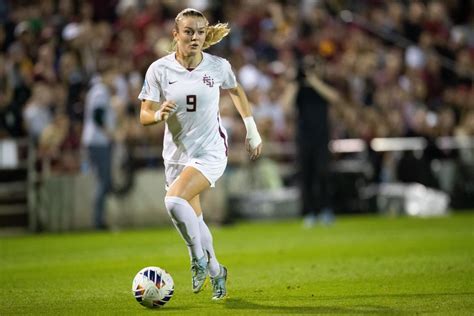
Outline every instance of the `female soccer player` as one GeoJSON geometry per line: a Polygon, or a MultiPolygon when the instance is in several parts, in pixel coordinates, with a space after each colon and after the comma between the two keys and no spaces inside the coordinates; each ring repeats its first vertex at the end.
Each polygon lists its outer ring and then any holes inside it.
{"type": "Polygon", "coordinates": [[[242,88],[238,83],[228,61],[202,51],[219,41],[231,31],[226,24],[209,25],[208,21],[201,12],[189,8],[180,12],[175,19],[173,32],[175,51],[151,64],[147,71],[142,91],[139,96],[141,101],[140,121],[144,126],[166,121],[163,149],[167,192],[165,199],[165,204],[172,221],[187,245],[191,259],[192,287],[194,293],[198,293],[202,288],[209,273],[213,289],[212,300],[219,300],[226,296],[227,269],[218,262],[213,247],[211,234],[203,218],[200,202],[200,194],[209,187],[213,187],[216,181],[223,175],[227,162],[227,134],[220,121],[219,108],[219,88],[228,90],[232,100],[243,120],[247,131],[246,140],[246,148],[252,160],[258,158],[261,152],[261,140],[246,96],[242,88]]]}

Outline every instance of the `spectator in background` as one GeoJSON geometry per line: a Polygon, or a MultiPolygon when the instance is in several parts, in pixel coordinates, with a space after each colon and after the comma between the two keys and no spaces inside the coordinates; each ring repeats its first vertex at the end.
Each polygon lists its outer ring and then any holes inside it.
{"type": "Polygon", "coordinates": [[[37,81],[43,81],[50,84],[54,84],[57,80],[57,76],[55,67],[54,62],[55,62],[54,47],[52,44],[43,44],[38,51],[38,59],[33,68],[34,78],[37,81]]]}
{"type": "Polygon", "coordinates": [[[286,124],[283,109],[283,107],[280,103],[280,98],[281,91],[277,90],[278,87],[272,86],[268,92],[266,96],[261,96],[259,104],[255,103],[254,115],[256,120],[259,125],[267,126],[266,132],[262,131],[262,136],[266,135],[266,139],[270,141],[275,141],[283,138],[286,131],[286,124]]]}
{"type": "MultiPolygon", "coordinates": [[[[459,138],[461,142],[468,143],[468,137],[474,137],[474,109],[471,109],[467,114],[455,132],[455,133],[459,138]]],[[[460,151],[460,155],[463,162],[467,165],[474,166],[474,148],[462,148],[460,151]]]]}
{"type": "Polygon", "coordinates": [[[49,124],[43,129],[38,142],[38,157],[45,159],[50,163],[43,166],[48,169],[42,171],[47,172],[62,173],[77,172],[79,169],[80,161],[78,153],[80,146],[80,140],[81,134],[77,124],[73,125],[70,118],[67,114],[66,108],[67,90],[64,85],[58,83],[50,88],[54,93],[54,99],[50,106],[50,111],[53,117],[49,124]]]}
{"type": "Polygon", "coordinates": [[[23,107],[31,95],[31,84],[33,80],[33,65],[31,60],[27,55],[23,46],[19,42],[15,42],[8,47],[7,61],[5,64],[8,80],[6,83],[7,87],[6,88],[10,95],[9,103],[4,110],[2,119],[6,129],[11,136],[16,137],[23,136],[24,134],[22,116],[23,107]]]}
{"type": "Polygon", "coordinates": [[[38,141],[43,131],[52,120],[51,108],[53,97],[51,89],[46,83],[39,82],[34,85],[31,98],[29,99],[23,112],[23,120],[29,136],[36,145],[38,141]]]}
{"type": "Polygon", "coordinates": [[[77,57],[71,50],[63,53],[59,59],[59,77],[62,83],[67,90],[66,109],[66,113],[73,123],[82,122],[84,113],[84,91],[86,87],[85,78],[84,74],[80,67],[77,57]]]}
{"type": "Polygon", "coordinates": [[[101,229],[107,228],[105,217],[105,209],[106,197],[111,189],[111,155],[113,140],[114,139],[113,132],[115,125],[115,115],[111,106],[111,100],[115,83],[115,70],[108,65],[102,65],[99,67],[104,67],[100,72],[100,74],[92,79],[92,85],[86,96],[85,106],[84,125],[82,137],[82,144],[87,151],[90,164],[94,171],[97,181],[97,186],[94,201],[94,219],[96,228],[101,229]]]}
{"type": "Polygon", "coordinates": [[[328,108],[330,104],[338,100],[338,95],[318,78],[315,72],[321,73],[321,64],[318,64],[313,56],[307,54],[298,68],[297,80],[298,88],[296,94],[295,104],[297,108],[297,130],[296,134],[297,158],[299,167],[301,198],[301,212],[304,217],[304,226],[311,227],[316,223],[318,213],[322,222],[328,224],[332,222],[334,217],[331,205],[331,197],[329,164],[330,156],[328,147],[329,137],[329,131],[328,108]],[[310,73],[311,82],[306,76],[310,73]]]}

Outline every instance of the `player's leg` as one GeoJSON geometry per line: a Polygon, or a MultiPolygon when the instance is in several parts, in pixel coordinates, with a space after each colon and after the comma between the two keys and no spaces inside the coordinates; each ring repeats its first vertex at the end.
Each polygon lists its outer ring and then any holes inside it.
{"type": "Polygon", "coordinates": [[[199,195],[198,195],[190,201],[190,203],[196,212],[201,214],[198,218],[200,227],[201,239],[202,246],[208,257],[209,263],[209,273],[213,289],[213,293],[212,300],[219,300],[225,298],[227,294],[226,285],[227,273],[227,269],[217,261],[213,245],[213,238],[211,233],[208,227],[203,218],[199,195]]]}
{"type": "Polygon", "coordinates": [[[208,258],[209,264],[209,273],[210,277],[215,277],[219,274],[220,270],[220,266],[218,261],[216,257],[213,245],[213,237],[207,225],[204,220],[201,207],[200,200],[200,196],[198,195],[189,202],[197,214],[201,214],[198,217],[201,239],[201,243],[202,247],[208,258]]]}
{"type": "Polygon", "coordinates": [[[210,184],[206,177],[205,178],[199,170],[189,166],[183,169],[179,176],[173,183],[169,189],[165,198],[165,204],[175,226],[178,230],[186,243],[188,247],[191,259],[192,280],[193,290],[196,293],[201,290],[205,283],[207,275],[208,261],[202,247],[200,229],[198,218],[195,211],[189,202],[196,196],[210,186],[210,184]]]}

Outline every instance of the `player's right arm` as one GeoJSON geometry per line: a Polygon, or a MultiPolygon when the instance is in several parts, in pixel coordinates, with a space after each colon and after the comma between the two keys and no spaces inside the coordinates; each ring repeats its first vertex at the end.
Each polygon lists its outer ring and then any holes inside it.
{"type": "Polygon", "coordinates": [[[170,114],[176,109],[176,105],[174,101],[167,100],[160,104],[156,102],[149,100],[144,99],[141,103],[140,116],[140,123],[145,126],[154,124],[162,121],[166,121],[170,114]],[[159,110],[154,110],[159,107],[159,110]]]}

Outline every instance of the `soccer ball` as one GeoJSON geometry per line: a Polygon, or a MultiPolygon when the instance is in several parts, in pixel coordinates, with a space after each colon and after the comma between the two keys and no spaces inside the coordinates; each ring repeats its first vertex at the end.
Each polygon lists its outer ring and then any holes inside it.
{"type": "Polygon", "coordinates": [[[158,308],[164,305],[172,298],[174,291],[174,283],[171,275],[161,268],[152,266],[150,267],[145,267],[137,273],[133,280],[132,287],[132,291],[135,298],[140,304],[149,308],[158,308]]]}

